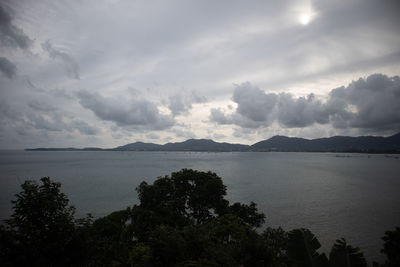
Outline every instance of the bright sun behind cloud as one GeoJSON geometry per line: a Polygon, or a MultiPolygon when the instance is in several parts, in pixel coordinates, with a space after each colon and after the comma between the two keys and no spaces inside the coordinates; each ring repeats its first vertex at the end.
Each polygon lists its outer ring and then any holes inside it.
{"type": "Polygon", "coordinates": [[[306,2],[308,3],[303,3],[303,5],[299,6],[296,8],[297,18],[297,22],[304,26],[305,26],[311,23],[315,18],[317,14],[316,13],[312,5],[311,6],[311,2],[306,2]]]}
{"type": "Polygon", "coordinates": [[[312,15],[309,13],[302,13],[304,14],[300,14],[299,18],[299,22],[303,25],[305,25],[309,24],[312,18],[312,15]]]}

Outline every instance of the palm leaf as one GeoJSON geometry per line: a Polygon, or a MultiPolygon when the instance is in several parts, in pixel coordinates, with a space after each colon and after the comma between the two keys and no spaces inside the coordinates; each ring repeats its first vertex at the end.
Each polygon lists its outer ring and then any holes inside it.
{"type": "Polygon", "coordinates": [[[347,244],[346,240],[343,238],[338,240],[337,239],[330,253],[330,263],[332,267],[366,267],[367,265],[366,261],[363,254],[358,247],[353,247],[347,244]]]}
{"type": "Polygon", "coordinates": [[[325,254],[319,254],[317,251],[321,246],[317,238],[307,229],[294,229],[288,233],[288,256],[293,265],[297,267],[322,267],[329,266],[329,263],[325,254]]]}

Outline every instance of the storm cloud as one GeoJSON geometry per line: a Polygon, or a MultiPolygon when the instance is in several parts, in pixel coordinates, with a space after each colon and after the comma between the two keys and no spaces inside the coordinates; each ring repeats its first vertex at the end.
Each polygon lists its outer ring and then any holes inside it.
{"type": "Polygon", "coordinates": [[[7,58],[3,57],[0,57],[0,72],[4,74],[7,78],[12,79],[14,76],[15,78],[17,68],[16,67],[14,63],[10,62],[7,58]]]}
{"type": "Polygon", "coordinates": [[[0,101],[0,121],[2,126],[6,126],[4,129],[0,127],[0,130],[11,129],[15,129],[19,134],[27,135],[31,134],[36,130],[47,132],[55,132],[62,133],[63,131],[70,132],[76,131],[84,135],[95,135],[101,131],[98,128],[84,121],[42,102],[33,100],[28,103],[29,108],[40,113],[36,113],[28,110],[20,110],[13,107],[4,101],[0,101]]]}
{"type": "Polygon", "coordinates": [[[364,78],[351,82],[348,86],[344,86],[331,90],[326,101],[318,100],[313,93],[305,97],[297,97],[287,93],[267,93],[249,83],[241,84],[235,88],[232,99],[238,105],[233,114],[227,114],[220,108],[211,108],[209,120],[218,124],[234,124],[246,128],[257,128],[270,126],[272,122],[276,121],[282,126],[288,128],[301,128],[311,126],[315,124],[331,124],[335,129],[356,128],[378,132],[390,129],[400,129],[400,76],[391,77],[381,74],[374,74],[364,78]]]}
{"type": "Polygon", "coordinates": [[[29,48],[33,41],[26,35],[22,29],[16,26],[12,22],[13,18],[10,12],[7,11],[6,8],[0,5],[0,43],[4,46],[15,48],[16,47],[23,49],[23,50],[29,48]]]}
{"type": "Polygon", "coordinates": [[[43,112],[48,112],[55,111],[56,109],[56,108],[45,102],[44,102],[37,100],[30,100],[28,104],[29,107],[36,111],[43,112]]]}
{"type": "Polygon", "coordinates": [[[157,1],[95,1],[52,1],[2,0],[0,4],[0,112],[0,148],[19,148],[54,145],[112,147],[139,140],[147,142],[180,141],[189,138],[218,138],[223,142],[250,143],[279,134],[309,138],[338,135],[358,135],[362,134],[389,135],[399,131],[398,77],[400,73],[400,4],[398,0],[311,1],[307,0],[257,1],[189,1],[181,0],[157,1]]]}
{"type": "Polygon", "coordinates": [[[54,59],[59,59],[63,62],[66,69],[67,75],[68,75],[72,78],[79,80],[80,78],[79,70],[79,66],[77,62],[68,54],[67,53],[53,47],[53,46],[49,40],[46,41],[46,42],[42,44],[42,48],[47,52],[48,52],[49,56],[54,59]]]}
{"type": "Polygon", "coordinates": [[[331,106],[336,105],[345,107],[345,109],[339,110],[333,113],[332,121],[339,120],[346,122],[342,127],[368,129],[375,130],[400,129],[400,76],[389,77],[381,74],[369,75],[366,79],[360,79],[351,83],[346,87],[337,88],[331,91],[329,97],[327,104],[331,106]]]}
{"type": "Polygon", "coordinates": [[[100,132],[98,128],[90,125],[86,122],[82,120],[78,119],[71,119],[64,116],[60,114],[55,113],[48,116],[40,114],[26,114],[25,125],[40,130],[44,130],[50,132],[64,132],[62,131],[71,132],[77,131],[80,133],[86,135],[95,135],[100,132]]]}
{"type": "Polygon", "coordinates": [[[173,118],[168,115],[161,114],[158,109],[156,104],[147,100],[135,98],[128,99],[113,97],[105,97],[97,93],[93,93],[86,91],[80,91],[77,95],[82,106],[94,112],[97,117],[103,120],[114,122],[120,126],[131,126],[144,129],[161,130],[171,127],[174,123],[173,118]]]}
{"type": "Polygon", "coordinates": [[[199,96],[195,91],[191,91],[190,93],[181,93],[170,96],[168,100],[168,107],[170,110],[173,116],[184,114],[187,114],[190,109],[192,108],[192,104],[201,103],[205,103],[207,100],[207,98],[203,96],[199,96]]]}
{"type": "Polygon", "coordinates": [[[233,94],[232,100],[238,104],[237,113],[246,118],[250,120],[255,122],[259,122],[264,124],[269,125],[271,121],[272,112],[276,104],[278,98],[277,95],[272,93],[268,94],[265,93],[257,87],[252,86],[251,84],[247,82],[236,87],[233,94]]]}

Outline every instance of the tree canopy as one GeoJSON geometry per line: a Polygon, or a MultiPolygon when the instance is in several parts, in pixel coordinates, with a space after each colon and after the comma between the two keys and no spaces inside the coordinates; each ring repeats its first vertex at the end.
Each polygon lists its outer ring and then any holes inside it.
{"type": "Polygon", "coordinates": [[[75,208],[69,204],[69,201],[66,195],[60,191],[61,184],[56,182],[52,182],[49,177],[42,177],[40,186],[36,181],[26,181],[21,185],[22,191],[16,195],[16,200],[12,200],[13,208],[13,212],[10,220],[6,220],[6,229],[7,237],[6,243],[10,253],[8,256],[19,265],[44,266],[56,265],[61,266],[73,264],[75,260],[70,248],[74,245],[75,223],[74,218],[75,208]]]}
{"type": "MultiPolygon", "coordinates": [[[[311,267],[367,266],[364,256],[359,249],[348,244],[345,239],[337,239],[328,257],[323,253],[318,252],[320,244],[317,238],[307,229],[295,229],[287,232],[280,228],[265,228],[263,232],[260,228],[265,221],[265,215],[259,212],[256,204],[229,203],[226,199],[226,187],[219,176],[212,172],[202,172],[188,169],[184,169],[167,176],[160,177],[151,184],[143,182],[136,188],[140,203],[94,220],[89,214],[86,218],[75,219],[75,208],[69,204],[67,196],[60,190],[62,184],[51,181],[49,177],[42,178],[39,183],[32,181],[27,181],[21,185],[21,191],[12,202],[13,206],[13,215],[0,226],[0,266],[163,266],[185,267],[208,266],[232,266],[311,267]]],[[[399,227],[392,231],[387,231],[383,239],[385,243],[382,251],[388,258],[382,266],[375,262],[374,266],[388,267],[399,266],[399,227]]]]}

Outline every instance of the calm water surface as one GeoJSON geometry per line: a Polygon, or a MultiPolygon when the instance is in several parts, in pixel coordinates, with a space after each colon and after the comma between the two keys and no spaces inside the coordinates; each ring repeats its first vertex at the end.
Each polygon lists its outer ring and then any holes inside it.
{"type": "Polygon", "coordinates": [[[216,172],[227,186],[227,198],[231,201],[247,203],[254,200],[267,217],[266,226],[281,226],[286,230],[302,227],[309,228],[319,239],[323,245],[323,250],[328,251],[336,238],[344,237],[352,244],[361,247],[369,260],[382,260],[379,251],[382,246],[381,238],[385,231],[400,225],[400,159],[383,155],[320,153],[211,153],[165,152],[44,152],[0,151],[0,219],[7,218],[11,212],[11,201],[16,193],[20,191],[20,184],[27,179],[37,180],[44,176],[49,176],[53,179],[62,183],[62,189],[76,207],[78,217],[90,212],[96,216],[103,216],[112,211],[122,209],[138,202],[135,189],[142,180],[152,182],[158,177],[185,168],[216,172]]]}

